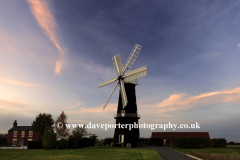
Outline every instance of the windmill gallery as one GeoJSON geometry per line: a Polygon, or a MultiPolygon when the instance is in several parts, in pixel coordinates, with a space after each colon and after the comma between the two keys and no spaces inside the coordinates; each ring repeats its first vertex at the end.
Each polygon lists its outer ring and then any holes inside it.
{"type": "MultiPolygon", "coordinates": [[[[120,90],[119,97],[117,113],[114,117],[116,120],[116,124],[138,124],[138,120],[141,118],[137,111],[136,95],[135,91],[135,87],[138,79],[142,77],[147,75],[147,67],[145,66],[132,70],[131,69],[142,47],[142,46],[136,44],[130,54],[123,67],[121,59],[119,55],[117,55],[112,58],[115,71],[117,76],[109,80],[102,82],[99,86],[99,88],[113,83],[117,81],[117,82],[114,88],[105,104],[104,103],[103,110],[107,105],[107,104],[115,90],[118,85],[120,86],[120,90]]],[[[127,147],[136,147],[140,136],[139,128],[134,128],[130,130],[129,127],[121,128],[118,125],[115,129],[113,145],[117,146],[117,145],[121,144],[127,147]]]]}

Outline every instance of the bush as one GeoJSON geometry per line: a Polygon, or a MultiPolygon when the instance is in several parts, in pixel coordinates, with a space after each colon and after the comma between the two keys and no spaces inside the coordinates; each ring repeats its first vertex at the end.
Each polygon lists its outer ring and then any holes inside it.
{"type": "Polygon", "coordinates": [[[229,145],[234,145],[234,142],[232,141],[227,143],[229,145]]]}
{"type": "Polygon", "coordinates": [[[59,142],[58,140],[58,149],[67,149],[68,147],[68,141],[66,139],[62,138],[59,142]]]}
{"type": "Polygon", "coordinates": [[[54,132],[51,128],[51,130],[46,131],[43,138],[43,145],[45,149],[52,149],[56,147],[56,142],[57,136],[55,132],[54,134],[54,132]]]}
{"type": "Polygon", "coordinates": [[[147,146],[151,145],[151,138],[140,138],[138,144],[138,145],[147,146]]]}
{"type": "Polygon", "coordinates": [[[77,148],[78,140],[78,139],[72,136],[69,136],[68,141],[68,148],[75,149],[73,148],[77,148]]]}
{"type": "Polygon", "coordinates": [[[211,139],[211,147],[215,148],[216,147],[226,147],[227,142],[226,139],[222,138],[217,138],[219,139],[215,138],[213,139],[211,139]]]}
{"type": "Polygon", "coordinates": [[[200,148],[209,147],[209,139],[205,138],[180,138],[178,139],[173,139],[172,141],[172,145],[176,145],[177,147],[184,148],[200,148]]]}
{"type": "Polygon", "coordinates": [[[111,145],[111,141],[112,143],[114,139],[112,138],[105,138],[104,141],[104,146],[108,145],[109,147],[111,145]]]}
{"type": "Polygon", "coordinates": [[[28,141],[28,149],[43,149],[44,147],[42,145],[42,141],[28,141]]]}
{"type": "Polygon", "coordinates": [[[93,139],[89,138],[83,138],[79,139],[77,144],[77,148],[87,147],[91,146],[95,146],[95,141],[93,139]]]}

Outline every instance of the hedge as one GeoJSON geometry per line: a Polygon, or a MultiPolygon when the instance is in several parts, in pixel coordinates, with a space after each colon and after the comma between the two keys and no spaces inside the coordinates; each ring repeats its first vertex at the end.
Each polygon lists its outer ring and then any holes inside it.
{"type": "Polygon", "coordinates": [[[172,146],[176,145],[177,147],[182,148],[200,148],[209,147],[209,141],[210,143],[209,139],[205,138],[179,138],[177,139],[173,139],[172,142],[172,146]]]}
{"type": "Polygon", "coordinates": [[[42,144],[44,142],[40,141],[28,141],[28,149],[43,149],[44,148],[42,144]]]}
{"type": "Polygon", "coordinates": [[[214,148],[217,147],[226,147],[227,143],[226,139],[222,138],[217,138],[219,139],[213,138],[215,139],[211,139],[210,143],[211,141],[210,146],[214,148]]]}
{"type": "Polygon", "coordinates": [[[113,143],[113,138],[105,138],[104,141],[104,146],[108,145],[109,147],[111,144],[112,141],[113,143]]]}

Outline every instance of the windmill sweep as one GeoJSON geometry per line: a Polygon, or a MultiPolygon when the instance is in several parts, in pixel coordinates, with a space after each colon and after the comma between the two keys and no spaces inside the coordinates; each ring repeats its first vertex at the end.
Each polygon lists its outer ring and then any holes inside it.
{"type": "MultiPolygon", "coordinates": [[[[109,80],[102,82],[99,86],[99,88],[113,83],[117,81],[117,82],[110,95],[103,107],[103,111],[104,110],[111,97],[115,90],[118,85],[120,86],[120,90],[119,97],[117,113],[114,117],[116,120],[116,124],[133,124],[131,125],[138,124],[139,118],[140,120],[140,116],[137,111],[136,95],[135,90],[136,83],[138,79],[142,77],[147,75],[147,67],[145,66],[132,70],[131,69],[138,56],[142,46],[135,44],[131,52],[123,67],[123,65],[119,54],[112,58],[115,71],[117,76],[109,80]]],[[[129,129],[129,125],[126,127],[122,128],[118,126],[115,129],[113,145],[116,146],[122,145],[128,147],[133,147],[137,146],[138,141],[140,137],[139,128],[133,128],[129,129]]]]}

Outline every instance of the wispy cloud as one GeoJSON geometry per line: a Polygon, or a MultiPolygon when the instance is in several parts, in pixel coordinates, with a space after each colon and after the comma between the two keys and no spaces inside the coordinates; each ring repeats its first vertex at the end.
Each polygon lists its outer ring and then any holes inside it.
{"type": "Polygon", "coordinates": [[[117,104],[115,103],[111,103],[110,104],[109,103],[105,109],[104,111],[102,107],[102,106],[97,107],[93,108],[80,108],[79,110],[75,111],[66,111],[66,113],[71,114],[87,113],[96,113],[100,114],[98,113],[104,113],[102,114],[112,112],[116,112],[117,108],[117,104]]]}
{"type": "Polygon", "coordinates": [[[40,87],[40,86],[33,84],[21,82],[14,80],[2,77],[0,77],[0,81],[13,84],[18,85],[26,86],[33,87],[40,87]]]}
{"type": "Polygon", "coordinates": [[[185,93],[177,94],[170,95],[169,98],[165,99],[160,103],[157,104],[157,107],[161,107],[161,111],[173,110],[177,110],[186,109],[198,106],[203,105],[218,103],[223,103],[227,102],[240,101],[240,87],[232,89],[225,89],[221,91],[209,92],[200,94],[196,96],[186,97],[186,95],[185,93]]]}
{"type": "Polygon", "coordinates": [[[55,74],[61,74],[61,71],[63,66],[64,52],[62,47],[60,46],[59,41],[56,34],[57,24],[52,13],[51,12],[49,8],[49,6],[47,2],[43,0],[28,0],[26,1],[30,4],[30,8],[32,13],[36,19],[39,25],[42,29],[44,33],[52,42],[57,48],[59,51],[59,58],[55,64],[55,74]]]}
{"type": "Polygon", "coordinates": [[[65,107],[66,109],[70,108],[74,108],[80,105],[81,103],[79,101],[75,100],[76,104],[69,106],[65,107]]]}

